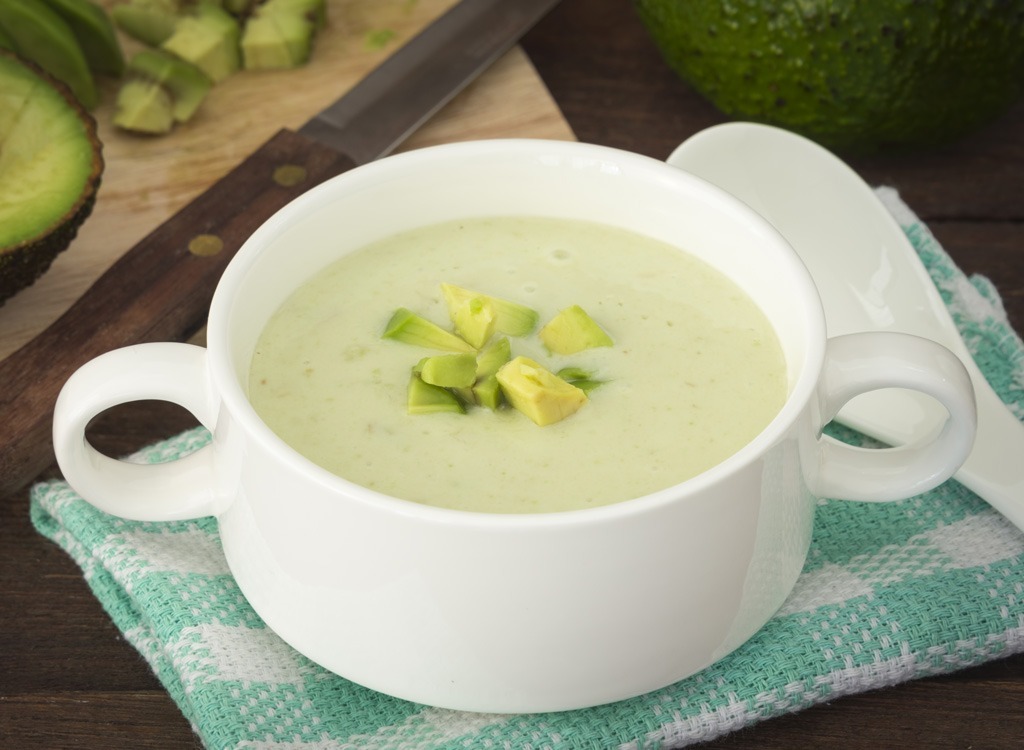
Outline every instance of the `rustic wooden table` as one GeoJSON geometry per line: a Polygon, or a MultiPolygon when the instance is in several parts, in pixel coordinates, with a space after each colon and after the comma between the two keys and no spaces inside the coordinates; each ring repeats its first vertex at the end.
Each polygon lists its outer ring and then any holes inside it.
{"type": "MultiPolygon", "coordinates": [[[[62,551],[38,535],[29,524],[25,492],[0,497],[0,746],[7,748],[198,748],[201,744],[141,658],[120,635],[87,588],[78,569],[62,551]]],[[[663,64],[625,0],[567,0],[527,36],[523,45],[579,140],[626,148],[661,159],[691,134],[724,118],[674,76],[663,64]]],[[[855,159],[851,163],[870,183],[894,185],[966,272],[986,274],[999,288],[1015,329],[1024,331],[1024,101],[1000,120],[953,146],[928,153],[855,159]]],[[[848,748],[916,747],[939,748],[1018,748],[1024,745],[1024,654],[977,668],[846,698],[728,735],[703,747],[726,748],[815,748],[833,744],[848,748]]],[[[116,410],[100,420],[92,432],[93,441],[109,453],[123,453],[192,425],[192,419],[173,406],[146,404],[116,410]]]]}

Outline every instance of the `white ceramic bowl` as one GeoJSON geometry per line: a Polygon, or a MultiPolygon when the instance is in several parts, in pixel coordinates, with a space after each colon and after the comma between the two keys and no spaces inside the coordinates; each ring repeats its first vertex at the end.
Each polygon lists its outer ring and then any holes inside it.
{"type": "Polygon", "coordinates": [[[310,659],[365,686],[417,702],[465,710],[513,712],[571,709],[630,697],[672,683],[714,662],[751,637],[783,602],[801,570],[811,534],[816,494],[883,501],[922,492],[949,477],[969,451],[975,418],[969,380],[958,360],[937,344],[897,334],[864,334],[826,342],[822,306],[808,274],[784,239],[761,217],[722,190],[656,160],[593,145],[542,141],[490,141],[441,146],[390,157],[328,181],[284,208],[251,237],[228,268],[216,292],[208,327],[208,350],[181,344],[148,344],[111,352],[89,363],[69,380],[57,404],[54,431],[57,458],[70,483],[89,501],[112,514],[151,520],[217,515],[228,563],[246,597],[271,628],[310,659]],[[506,516],[436,509],[377,494],[321,470],[283,443],[259,419],[246,399],[247,370],[257,337],[269,316],[297,285],[340,255],[401,230],[465,215],[551,215],[618,225],[686,248],[722,270],[749,293],[773,322],[787,358],[790,396],[778,416],[756,439],[721,464],[679,486],[615,505],[566,513],[506,516]],[[178,462],[157,466],[134,466],[99,455],[83,439],[88,419],[117,402],[155,397],[183,404],[214,432],[213,444],[178,462]],[[939,399],[952,414],[946,429],[928,444],[881,451],[861,451],[820,437],[822,425],[854,394],[891,384],[920,389],[939,399]]]}

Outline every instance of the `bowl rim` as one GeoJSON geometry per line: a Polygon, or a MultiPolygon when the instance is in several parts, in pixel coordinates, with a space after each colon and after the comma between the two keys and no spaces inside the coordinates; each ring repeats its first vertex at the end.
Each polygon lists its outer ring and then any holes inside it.
{"type": "Polygon", "coordinates": [[[213,296],[207,328],[208,365],[216,394],[248,436],[295,471],[336,494],[374,509],[428,523],[477,527],[540,528],[610,522],[685,501],[729,477],[761,456],[783,439],[797,421],[816,388],[824,360],[826,337],[824,313],[816,288],[805,266],[785,238],[764,218],[731,194],[700,178],[657,159],[611,147],[576,142],[539,139],[488,139],[430,146],[393,155],[355,168],[317,185],[279,210],[248,238],[226,268],[213,296]],[[713,200],[725,205],[769,240],[783,265],[779,270],[790,283],[788,290],[805,301],[806,355],[780,411],[750,442],[721,462],[690,479],[655,492],[593,508],[551,512],[510,514],[436,507],[380,493],[339,476],[310,461],[280,438],[260,419],[244,393],[231,359],[231,343],[228,329],[236,291],[267,247],[302,215],[331,203],[336,193],[409,169],[421,169],[447,159],[476,160],[498,156],[514,159],[559,159],[561,163],[603,159],[665,183],[680,182],[698,185],[713,200]]]}

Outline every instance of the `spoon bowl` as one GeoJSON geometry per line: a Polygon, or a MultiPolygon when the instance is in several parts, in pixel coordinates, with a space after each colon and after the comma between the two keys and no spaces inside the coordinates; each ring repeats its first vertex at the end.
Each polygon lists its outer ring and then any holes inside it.
{"type": "MultiPolygon", "coordinates": [[[[976,365],[930,276],[902,229],[872,189],[844,162],[812,141],[779,128],[751,123],[728,123],[701,131],[677,147],[667,162],[696,175],[738,197],[771,222],[791,244],[806,265],[822,297],[829,336],[876,330],[902,332],[930,339],[951,349],[966,365],[976,394],[979,424],[972,453],[954,477],[1024,530],[1024,463],[1006,459],[1024,454],[1024,426],[1008,409],[976,365]]],[[[934,435],[946,421],[947,413],[936,401],[915,392],[887,388],[859,396],[844,407],[836,418],[839,422],[892,445],[905,445],[934,435]]]]}

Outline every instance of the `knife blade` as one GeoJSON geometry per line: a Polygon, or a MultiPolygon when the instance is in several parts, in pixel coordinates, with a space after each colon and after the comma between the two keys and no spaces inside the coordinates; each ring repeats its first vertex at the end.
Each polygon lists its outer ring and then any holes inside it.
{"type": "Polygon", "coordinates": [[[0,441],[0,493],[7,494],[22,488],[54,461],[50,433],[54,403],[62,385],[80,365],[108,350],[136,343],[186,339],[204,324],[213,293],[225,267],[248,236],[276,211],[312,187],[347,170],[387,154],[517,42],[558,0],[462,0],[393,54],[342,97],[296,131],[281,130],[249,157],[125,253],[53,324],[0,363],[0,405],[6,423],[0,441]]]}

